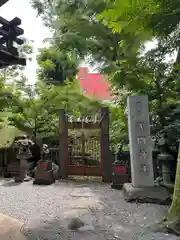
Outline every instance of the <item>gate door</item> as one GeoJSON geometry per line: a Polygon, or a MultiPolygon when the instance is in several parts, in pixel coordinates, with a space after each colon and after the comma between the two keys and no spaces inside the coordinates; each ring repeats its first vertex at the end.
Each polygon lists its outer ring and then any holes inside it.
{"type": "Polygon", "coordinates": [[[61,109],[59,113],[59,167],[60,165],[59,177],[64,179],[68,177],[68,175],[75,175],[98,176],[102,176],[103,182],[110,183],[112,176],[112,158],[110,154],[109,147],[109,111],[107,107],[103,107],[101,110],[94,114],[91,115],[94,117],[81,117],[76,119],[71,115],[66,114],[65,110],[61,109]],[[76,129],[79,134],[72,134],[76,129]],[[71,138],[68,134],[68,130],[71,131],[71,138]]]}
{"type": "Polygon", "coordinates": [[[80,136],[72,138],[69,138],[69,142],[68,161],[69,162],[68,167],[68,175],[75,175],[94,176],[102,176],[102,173],[100,163],[100,145],[99,140],[97,136],[89,136],[87,137],[83,131],[80,136]]]}

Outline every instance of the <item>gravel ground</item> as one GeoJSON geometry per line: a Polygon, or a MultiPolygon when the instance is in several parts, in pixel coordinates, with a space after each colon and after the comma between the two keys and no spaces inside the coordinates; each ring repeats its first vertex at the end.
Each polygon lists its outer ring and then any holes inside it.
{"type": "Polygon", "coordinates": [[[111,189],[110,186],[111,185],[91,182],[84,182],[79,183],[71,181],[58,182],[49,186],[41,186],[33,185],[31,181],[20,184],[16,184],[11,180],[0,180],[0,191],[1,195],[0,208],[0,212],[14,217],[24,221],[26,226],[23,230],[25,234],[30,235],[31,229],[38,238],[31,236],[27,239],[58,240],[67,240],[71,239],[76,240],[111,240],[115,239],[124,240],[148,240],[152,239],[163,240],[173,240],[180,239],[174,236],[162,233],[153,233],[147,232],[146,227],[154,222],[159,220],[167,212],[167,207],[163,206],[148,204],[127,203],[123,200],[123,196],[121,191],[111,189]],[[72,217],[79,217],[86,223],[94,228],[90,231],[76,232],[68,231],[67,226],[72,217]]]}

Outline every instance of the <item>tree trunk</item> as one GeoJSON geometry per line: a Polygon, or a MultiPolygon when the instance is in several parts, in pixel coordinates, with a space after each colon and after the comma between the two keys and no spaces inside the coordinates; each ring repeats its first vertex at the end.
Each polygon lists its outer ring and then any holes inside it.
{"type": "Polygon", "coordinates": [[[175,215],[180,217],[180,146],[179,144],[178,155],[177,163],[176,176],[175,184],[174,188],[173,201],[171,206],[169,212],[170,215],[174,215],[175,217],[175,215]]]}
{"type": "Polygon", "coordinates": [[[160,126],[164,126],[165,124],[165,119],[163,109],[163,100],[161,94],[163,93],[163,89],[162,89],[160,84],[159,81],[160,77],[158,80],[158,77],[155,77],[155,82],[157,94],[157,98],[155,99],[157,99],[158,109],[157,114],[158,112],[160,126]]]}
{"type": "Polygon", "coordinates": [[[166,218],[164,219],[165,227],[172,232],[173,232],[178,235],[180,235],[180,145],[179,143],[178,156],[177,162],[176,177],[175,184],[174,188],[173,199],[172,203],[166,218]]]}

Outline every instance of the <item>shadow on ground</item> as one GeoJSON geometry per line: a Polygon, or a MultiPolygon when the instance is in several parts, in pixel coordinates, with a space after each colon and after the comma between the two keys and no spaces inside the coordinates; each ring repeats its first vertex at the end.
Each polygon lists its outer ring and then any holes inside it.
{"type": "Polygon", "coordinates": [[[175,236],[166,233],[154,232],[150,232],[148,227],[153,223],[157,222],[167,213],[167,207],[154,204],[146,204],[126,203],[123,198],[122,191],[111,189],[109,184],[101,184],[98,179],[71,179],[57,183],[56,188],[64,185],[68,188],[74,188],[70,195],[72,202],[78,199],[78,202],[85,198],[87,203],[91,197],[95,197],[98,203],[99,204],[90,204],[87,206],[71,207],[78,211],[73,211],[67,216],[65,216],[63,210],[56,219],[38,219],[39,223],[34,221],[34,226],[31,225],[30,229],[37,235],[42,237],[42,239],[47,239],[52,240],[59,239],[66,240],[71,239],[76,240],[87,239],[96,240],[107,239],[132,240],[139,239],[150,240],[154,239],[163,240],[173,240],[180,239],[175,236]],[[68,230],[68,224],[72,218],[77,216],[87,224],[93,226],[93,230],[81,232],[76,231],[74,232],[68,230]]]}
{"type": "Polygon", "coordinates": [[[0,185],[1,199],[0,211],[20,219],[26,223],[22,230],[25,235],[29,235],[27,240],[36,239],[31,233],[45,240],[84,240],[97,240],[106,239],[111,240],[115,239],[124,240],[150,240],[154,239],[161,240],[173,240],[180,239],[175,236],[169,235],[165,233],[149,232],[148,226],[162,218],[166,214],[168,207],[154,204],[147,204],[125,203],[122,192],[118,190],[111,189],[110,185],[99,182],[99,179],[77,179],[58,181],[54,184],[47,186],[32,185],[32,182],[27,182],[11,188],[7,188],[2,184],[0,185]],[[91,231],[77,232],[70,232],[67,227],[70,220],[75,217],[78,217],[88,225],[92,225],[91,231]],[[14,202],[9,198],[13,195],[14,202]]]}
{"type": "Polygon", "coordinates": [[[21,185],[21,182],[9,181],[6,182],[1,185],[5,187],[12,187],[16,186],[21,185]]]}

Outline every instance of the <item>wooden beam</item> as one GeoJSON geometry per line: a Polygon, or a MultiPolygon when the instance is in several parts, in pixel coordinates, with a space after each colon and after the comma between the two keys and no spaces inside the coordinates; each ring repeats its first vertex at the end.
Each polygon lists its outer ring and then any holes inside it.
{"type": "MultiPolygon", "coordinates": [[[[9,36],[9,32],[7,28],[7,31],[3,25],[1,28],[0,26],[0,35],[5,36],[3,37],[8,37],[9,36]]],[[[14,40],[15,38],[16,37],[23,34],[24,33],[23,28],[21,32],[19,31],[20,32],[14,31],[14,40]]],[[[16,31],[16,28],[15,29],[16,31]]]]}
{"type": "Polygon", "coordinates": [[[101,128],[99,126],[99,122],[93,123],[92,122],[88,123],[83,123],[83,127],[82,128],[82,123],[80,122],[71,122],[73,123],[68,122],[68,129],[97,129],[101,128]]]}
{"type": "Polygon", "coordinates": [[[10,0],[0,0],[0,8],[2,6],[10,0]]]}
{"type": "Polygon", "coordinates": [[[18,36],[24,34],[24,30],[22,28],[18,27],[17,26],[21,24],[21,20],[20,19],[16,17],[10,21],[7,20],[0,16],[0,24],[4,25],[2,27],[2,29],[7,30],[7,27],[8,29],[10,25],[12,27],[14,26],[16,34],[16,36],[18,36]]]}
{"type": "Polygon", "coordinates": [[[10,65],[20,65],[25,66],[26,64],[26,59],[20,58],[16,56],[14,56],[8,52],[4,51],[1,47],[0,50],[0,60],[1,58],[0,65],[0,69],[1,69],[10,65]]]}
{"type": "Polygon", "coordinates": [[[13,54],[11,55],[15,56],[18,56],[18,52],[17,48],[13,47],[10,49],[9,49],[3,45],[0,45],[0,51],[4,51],[3,52],[8,54],[9,55],[13,54]]]}
{"type": "MultiPolygon", "coordinates": [[[[13,41],[15,42],[19,45],[22,45],[24,42],[24,40],[17,38],[13,41]]],[[[6,42],[6,38],[5,37],[1,37],[3,38],[0,38],[0,44],[4,44],[6,42]]]]}

